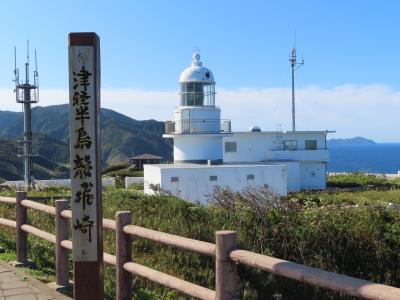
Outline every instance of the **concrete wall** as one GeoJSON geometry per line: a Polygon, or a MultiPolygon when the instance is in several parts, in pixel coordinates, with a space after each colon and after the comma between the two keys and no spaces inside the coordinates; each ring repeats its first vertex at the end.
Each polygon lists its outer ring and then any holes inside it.
{"type": "Polygon", "coordinates": [[[274,147],[273,133],[269,134],[261,132],[256,132],[252,133],[233,133],[233,135],[223,139],[223,149],[224,151],[223,156],[224,162],[228,163],[233,162],[254,162],[267,160],[267,153],[269,149],[274,147]],[[237,146],[237,152],[226,152],[225,146],[225,142],[236,142],[237,146]]]}
{"type": "Polygon", "coordinates": [[[328,160],[329,154],[328,150],[325,150],[325,132],[281,132],[235,132],[223,139],[224,162],[255,162],[269,160],[279,160],[283,159],[290,160],[328,160]],[[283,142],[286,140],[297,140],[297,150],[283,150],[283,142]],[[305,140],[317,140],[317,150],[305,150],[305,140]],[[237,143],[237,152],[226,152],[225,145],[229,140],[237,143]]]}
{"type": "MultiPolygon", "coordinates": [[[[65,187],[69,188],[71,184],[71,180],[69,179],[55,179],[53,180],[35,180],[35,185],[39,187],[39,186],[44,187],[65,187]]],[[[25,185],[23,181],[7,181],[2,184],[2,185],[19,188],[19,187],[23,187],[25,185]]],[[[102,185],[105,186],[110,186],[115,187],[115,178],[102,178],[102,185]]]]}
{"type": "Polygon", "coordinates": [[[127,189],[132,185],[140,184],[144,184],[144,177],[125,177],[125,189],[127,189]]]}
{"type": "Polygon", "coordinates": [[[161,189],[161,171],[159,165],[144,165],[144,193],[147,194],[151,194],[151,195],[155,194],[154,189],[153,191],[152,186],[157,186],[161,189]]]}
{"type": "Polygon", "coordinates": [[[326,189],[326,162],[301,162],[300,167],[301,189],[326,189]]]}
{"type": "Polygon", "coordinates": [[[282,165],[286,165],[288,169],[287,180],[287,188],[288,192],[297,192],[301,190],[300,166],[300,162],[292,161],[283,161],[281,162],[274,162],[282,165]]]}
{"type": "Polygon", "coordinates": [[[210,160],[223,160],[222,145],[222,135],[203,134],[205,135],[197,134],[199,135],[183,135],[174,137],[174,161],[177,162],[187,161],[210,160]]]}
{"type": "Polygon", "coordinates": [[[269,151],[270,155],[269,154],[269,159],[274,160],[285,160],[308,161],[328,161],[329,159],[329,150],[322,149],[320,150],[273,150],[269,151]]]}
{"type": "Polygon", "coordinates": [[[298,150],[305,150],[305,141],[308,140],[317,140],[317,149],[324,149],[326,148],[325,141],[325,132],[285,132],[283,135],[283,140],[296,140],[297,142],[298,150]]]}
{"type": "Polygon", "coordinates": [[[265,185],[273,192],[279,195],[286,195],[287,191],[287,180],[288,168],[287,166],[275,164],[276,165],[237,165],[209,166],[173,167],[166,165],[145,165],[145,187],[144,192],[147,194],[155,194],[150,188],[150,184],[159,184],[162,190],[170,192],[173,195],[192,202],[199,202],[203,204],[207,204],[207,196],[211,194],[215,186],[228,187],[236,191],[240,191],[249,186],[259,187],[265,185]],[[248,179],[248,175],[252,175],[254,179],[248,179]],[[211,176],[216,179],[211,181],[211,176]],[[157,178],[161,179],[159,182],[157,178]]]}

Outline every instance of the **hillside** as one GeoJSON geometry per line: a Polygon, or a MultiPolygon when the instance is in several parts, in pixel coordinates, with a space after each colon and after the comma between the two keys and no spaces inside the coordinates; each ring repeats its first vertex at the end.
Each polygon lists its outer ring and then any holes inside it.
{"type": "Polygon", "coordinates": [[[333,147],[352,146],[358,146],[373,145],[377,143],[372,140],[361,137],[353,137],[355,138],[335,139],[331,139],[327,141],[328,145],[328,147],[333,147]]]}
{"type": "MultiPolygon", "coordinates": [[[[138,121],[111,110],[101,108],[102,158],[103,165],[107,165],[126,162],[129,157],[144,153],[150,153],[161,156],[166,160],[172,160],[172,143],[162,138],[164,131],[164,123],[153,120],[138,121]]],[[[57,106],[39,107],[32,108],[32,128],[34,139],[38,141],[36,149],[40,157],[34,157],[34,169],[35,177],[39,179],[57,178],[68,176],[68,169],[64,166],[69,164],[69,105],[55,105],[57,106]]],[[[10,180],[21,179],[22,171],[22,159],[17,156],[17,149],[16,140],[21,137],[23,128],[22,113],[18,112],[0,111],[0,178],[5,178],[10,180]]]]}
{"type": "MultiPolygon", "coordinates": [[[[44,135],[38,135],[37,138],[39,147],[34,150],[39,155],[33,158],[33,173],[35,174],[35,178],[41,179],[62,178],[69,177],[69,169],[61,163],[68,163],[69,158],[66,144],[44,135]]],[[[19,150],[16,141],[4,140],[0,140],[0,181],[6,180],[20,180],[23,176],[23,162],[22,158],[18,157],[19,150]]]]}
{"type": "MultiPolygon", "coordinates": [[[[166,160],[171,160],[172,154],[172,144],[161,137],[164,132],[164,123],[153,120],[137,121],[117,112],[107,109],[101,108],[101,115],[102,143],[102,158],[103,162],[109,164],[123,162],[129,157],[146,152],[161,156],[166,160]]],[[[32,132],[41,133],[49,136],[54,139],[69,144],[69,110],[68,105],[55,105],[57,106],[40,107],[40,106],[32,108],[32,132]]],[[[9,140],[18,138],[23,130],[22,113],[4,111],[0,111],[0,138],[9,140]]]]}

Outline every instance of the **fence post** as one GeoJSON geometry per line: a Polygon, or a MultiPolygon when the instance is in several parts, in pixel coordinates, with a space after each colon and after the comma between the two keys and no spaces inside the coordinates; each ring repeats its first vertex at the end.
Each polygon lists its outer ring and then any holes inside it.
{"type": "Polygon", "coordinates": [[[236,264],[229,259],[230,252],[236,249],[236,231],[217,231],[216,234],[216,283],[215,282],[216,290],[216,300],[227,300],[234,299],[236,294],[236,264]]]}
{"type": "Polygon", "coordinates": [[[21,227],[22,225],[27,223],[27,208],[21,205],[21,201],[27,199],[27,192],[23,191],[17,191],[16,194],[16,241],[17,263],[24,264],[28,263],[27,252],[27,233],[22,230],[21,227]]]}
{"type": "Polygon", "coordinates": [[[127,262],[132,261],[132,236],[123,232],[123,226],[131,224],[132,220],[131,216],[131,212],[127,211],[120,211],[116,213],[116,300],[131,300],[132,296],[132,274],[128,272],[123,269],[123,265],[127,262]]]}
{"type": "Polygon", "coordinates": [[[61,241],[68,239],[68,220],[63,218],[61,215],[61,211],[69,209],[69,201],[64,199],[60,200],[56,200],[55,203],[56,214],[55,218],[56,240],[56,284],[60,286],[69,286],[68,258],[68,254],[67,249],[64,249],[61,245],[61,241]]]}

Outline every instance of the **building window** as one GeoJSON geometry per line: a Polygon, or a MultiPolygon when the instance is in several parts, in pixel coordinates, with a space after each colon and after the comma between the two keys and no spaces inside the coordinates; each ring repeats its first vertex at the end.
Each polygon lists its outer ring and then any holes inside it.
{"type": "Polygon", "coordinates": [[[171,183],[179,182],[179,177],[171,177],[171,183]]]}
{"type": "Polygon", "coordinates": [[[232,152],[237,152],[237,143],[235,142],[225,142],[225,153],[232,152]]]}
{"type": "Polygon", "coordinates": [[[297,141],[295,140],[285,140],[284,143],[284,150],[297,150],[297,141]]]}
{"type": "Polygon", "coordinates": [[[315,140],[306,140],[305,143],[305,149],[308,150],[317,150],[317,141],[315,140]]]}
{"type": "Polygon", "coordinates": [[[185,82],[181,84],[181,106],[215,106],[215,83],[199,82],[185,82]]]}
{"type": "Polygon", "coordinates": [[[247,180],[254,180],[254,175],[252,174],[248,174],[247,176],[247,180]]]}
{"type": "Polygon", "coordinates": [[[218,180],[217,176],[211,176],[209,177],[210,181],[217,181],[218,180]]]}

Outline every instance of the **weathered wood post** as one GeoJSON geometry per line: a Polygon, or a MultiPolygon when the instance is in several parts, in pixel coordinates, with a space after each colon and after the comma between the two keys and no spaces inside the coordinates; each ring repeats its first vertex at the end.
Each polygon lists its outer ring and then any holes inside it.
{"type": "Polygon", "coordinates": [[[85,33],[69,33],[69,92],[70,114],[70,151],[71,173],[71,185],[72,235],[74,271],[74,300],[104,300],[103,263],[102,197],[101,172],[100,110],[100,43],[98,35],[92,32],[85,33]]]}
{"type": "Polygon", "coordinates": [[[27,208],[21,205],[21,201],[27,199],[27,192],[23,191],[17,191],[16,194],[16,241],[17,263],[24,264],[28,264],[27,247],[27,233],[22,230],[21,227],[22,225],[27,223],[27,208]]]}
{"type": "Polygon", "coordinates": [[[123,269],[123,265],[127,262],[132,261],[132,236],[123,232],[123,227],[132,223],[131,212],[127,211],[121,211],[116,213],[116,300],[131,300],[132,296],[132,274],[128,272],[123,269]]]}
{"type": "Polygon", "coordinates": [[[56,284],[60,286],[69,286],[68,257],[68,251],[61,246],[61,242],[64,240],[68,240],[68,220],[63,218],[61,215],[61,211],[69,209],[69,200],[55,200],[56,215],[55,219],[56,239],[56,284]]]}
{"type": "Polygon", "coordinates": [[[215,282],[216,289],[216,300],[227,300],[234,299],[236,294],[236,264],[229,259],[230,252],[236,249],[236,231],[216,231],[216,284],[215,282]]]}

